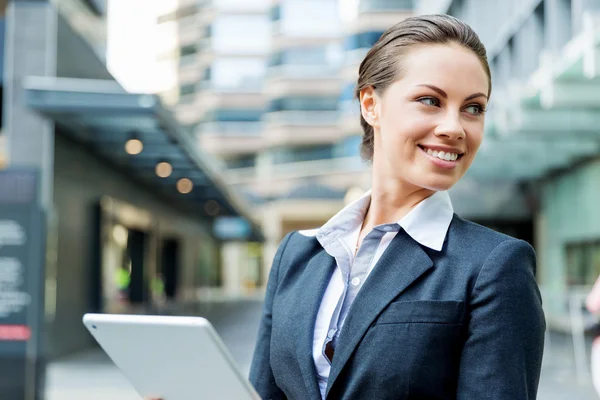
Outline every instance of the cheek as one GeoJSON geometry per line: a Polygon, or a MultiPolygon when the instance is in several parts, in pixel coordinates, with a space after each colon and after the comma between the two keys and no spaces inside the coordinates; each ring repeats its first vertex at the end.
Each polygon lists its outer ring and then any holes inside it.
{"type": "Polygon", "coordinates": [[[409,144],[414,145],[416,141],[420,140],[430,132],[432,128],[426,118],[420,117],[414,113],[393,113],[389,112],[381,116],[381,124],[382,142],[392,145],[409,144]]]}
{"type": "Polygon", "coordinates": [[[468,146],[469,148],[473,153],[477,151],[481,144],[483,139],[483,124],[480,125],[482,126],[473,127],[475,128],[468,131],[467,130],[467,134],[468,146]]]}

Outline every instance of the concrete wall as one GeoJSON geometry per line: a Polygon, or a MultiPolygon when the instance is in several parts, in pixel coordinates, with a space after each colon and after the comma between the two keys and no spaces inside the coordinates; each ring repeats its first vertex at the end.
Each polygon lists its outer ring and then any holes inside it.
{"type": "MultiPolygon", "coordinates": [[[[94,239],[93,218],[93,207],[102,195],[107,195],[145,210],[155,217],[162,233],[175,234],[181,239],[180,265],[181,269],[179,293],[193,289],[196,272],[201,259],[207,259],[207,254],[200,254],[200,244],[214,246],[202,223],[187,215],[177,212],[154,196],[151,192],[94,157],[85,149],[57,133],[55,149],[55,173],[54,196],[55,208],[58,219],[58,236],[56,268],[56,308],[54,317],[48,321],[48,345],[51,358],[87,347],[93,343],[81,322],[82,315],[89,310],[91,302],[90,289],[93,283],[90,279],[93,260],[93,243],[94,239]]],[[[52,307],[52,300],[48,307],[52,307]]]]}

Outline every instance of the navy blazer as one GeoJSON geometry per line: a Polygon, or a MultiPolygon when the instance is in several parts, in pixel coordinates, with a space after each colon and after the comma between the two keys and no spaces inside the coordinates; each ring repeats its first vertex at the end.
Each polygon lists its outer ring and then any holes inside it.
{"type": "MultiPolygon", "coordinates": [[[[540,295],[535,279],[535,253],[529,244],[468,221],[454,215],[441,252],[420,245],[401,229],[372,271],[353,303],[339,337],[332,363],[327,389],[327,399],[388,399],[531,400],[536,398],[542,359],[545,325],[540,295]]],[[[313,332],[319,305],[336,264],[316,239],[292,232],[284,238],[275,256],[268,283],[262,318],[249,378],[263,399],[289,399],[304,400],[321,398],[312,354],[313,332]]]]}

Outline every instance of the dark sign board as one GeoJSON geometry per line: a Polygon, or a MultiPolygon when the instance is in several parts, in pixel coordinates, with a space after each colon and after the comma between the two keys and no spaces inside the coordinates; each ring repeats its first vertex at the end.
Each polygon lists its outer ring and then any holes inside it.
{"type": "Polygon", "coordinates": [[[43,354],[41,343],[43,328],[44,272],[45,248],[45,218],[38,202],[38,192],[39,179],[36,171],[28,170],[0,170],[0,399],[35,399],[42,398],[44,369],[43,354]]]}

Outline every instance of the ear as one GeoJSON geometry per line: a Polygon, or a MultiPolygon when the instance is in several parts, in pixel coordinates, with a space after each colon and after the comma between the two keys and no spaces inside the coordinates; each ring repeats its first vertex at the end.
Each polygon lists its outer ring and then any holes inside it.
{"type": "Polygon", "coordinates": [[[361,90],[359,99],[361,108],[361,112],[362,116],[365,120],[370,125],[374,128],[379,126],[379,111],[380,109],[379,98],[373,87],[368,87],[361,90]]]}

